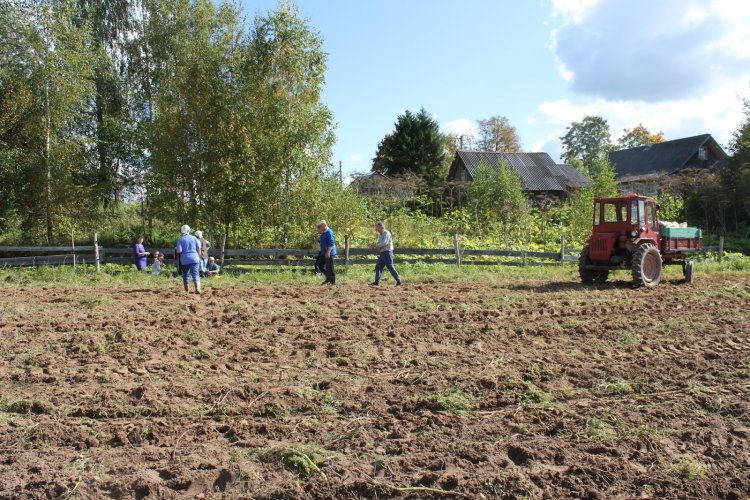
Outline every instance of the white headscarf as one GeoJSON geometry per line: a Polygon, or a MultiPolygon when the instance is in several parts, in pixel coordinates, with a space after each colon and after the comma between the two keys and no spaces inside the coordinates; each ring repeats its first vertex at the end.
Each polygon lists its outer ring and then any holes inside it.
{"type": "Polygon", "coordinates": [[[180,230],[181,232],[181,234],[186,235],[190,233],[191,229],[189,226],[190,225],[183,225],[180,230]]]}
{"type": "Polygon", "coordinates": [[[201,239],[203,236],[203,234],[201,230],[196,230],[194,234],[197,238],[201,239]]]}

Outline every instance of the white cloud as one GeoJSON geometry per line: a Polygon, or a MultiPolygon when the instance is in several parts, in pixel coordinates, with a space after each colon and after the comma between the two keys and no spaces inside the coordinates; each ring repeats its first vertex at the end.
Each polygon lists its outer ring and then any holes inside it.
{"type": "Polygon", "coordinates": [[[587,11],[597,4],[598,0],[552,0],[553,14],[554,16],[562,18],[564,24],[577,24],[583,21],[583,19],[587,11]]]}
{"type": "Polygon", "coordinates": [[[478,129],[477,123],[468,118],[462,118],[453,120],[443,125],[442,130],[442,134],[449,134],[459,136],[473,136],[477,133],[478,129]]]}
{"type": "Polygon", "coordinates": [[[652,103],[637,101],[611,101],[599,99],[580,104],[573,103],[569,100],[546,101],[538,104],[538,113],[533,116],[540,122],[559,128],[554,132],[532,143],[532,150],[546,151],[554,158],[553,152],[560,149],[558,138],[566,133],[564,127],[589,115],[603,116],[608,121],[614,141],[620,137],[625,128],[632,128],[642,122],[653,133],[663,131],[667,140],[709,133],[721,144],[726,145],[733,132],[742,120],[742,106],[739,98],[748,94],[748,86],[746,82],[730,82],[716,88],[700,97],[652,103]]]}
{"type": "Polygon", "coordinates": [[[750,1],[742,0],[633,0],[626,2],[615,0],[552,0],[551,40],[548,46],[555,56],[559,74],[580,97],[547,100],[539,104],[535,113],[525,119],[527,123],[546,124],[549,132],[532,142],[532,150],[547,151],[554,159],[561,150],[559,137],[564,135],[566,126],[588,115],[603,116],[608,122],[615,141],[624,130],[642,123],[653,132],[663,131],[667,140],[710,132],[721,144],[726,145],[742,118],[741,96],[746,97],[750,89],[750,1]]]}
{"type": "Polygon", "coordinates": [[[361,161],[362,159],[362,155],[360,154],[353,154],[348,156],[347,156],[345,160],[343,161],[349,166],[354,166],[358,165],[361,161]]]}
{"type": "Polygon", "coordinates": [[[699,0],[632,0],[628,2],[617,0],[588,1],[584,0],[552,0],[552,12],[558,23],[551,31],[550,47],[557,59],[559,73],[577,92],[610,100],[633,100],[657,102],[667,99],[693,98],[724,81],[750,78],[750,8],[746,0],[718,0],[710,3],[699,0]]]}

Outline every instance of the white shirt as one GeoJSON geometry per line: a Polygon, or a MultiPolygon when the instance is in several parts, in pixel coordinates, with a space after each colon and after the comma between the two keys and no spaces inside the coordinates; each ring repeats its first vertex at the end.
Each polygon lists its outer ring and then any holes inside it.
{"type": "Polygon", "coordinates": [[[378,247],[381,252],[389,251],[393,251],[394,248],[391,234],[388,230],[384,230],[380,235],[377,244],[378,247]]]}

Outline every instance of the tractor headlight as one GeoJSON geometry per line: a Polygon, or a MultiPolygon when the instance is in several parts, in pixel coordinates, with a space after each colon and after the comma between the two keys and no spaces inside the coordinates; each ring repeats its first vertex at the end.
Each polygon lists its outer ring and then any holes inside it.
{"type": "Polygon", "coordinates": [[[634,238],[638,236],[638,231],[636,230],[632,230],[630,234],[632,235],[630,236],[634,238]]]}

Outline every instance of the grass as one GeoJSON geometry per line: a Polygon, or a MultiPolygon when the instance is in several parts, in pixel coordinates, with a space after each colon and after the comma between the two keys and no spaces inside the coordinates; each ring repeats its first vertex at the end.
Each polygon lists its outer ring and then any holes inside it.
{"type": "Polygon", "coordinates": [[[88,295],[78,299],[77,302],[80,306],[86,309],[93,309],[99,307],[103,307],[111,305],[113,302],[112,298],[108,296],[98,295],[88,295]]]}
{"type": "Polygon", "coordinates": [[[335,452],[328,450],[316,445],[308,444],[299,444],[299,445],[250,448],[243,453],[247,459],[251,461],[256,461],[264,463],[281,463],[298,474],[303,477],[307,477],[317,474],[325,477],[323,470],[325,462],[336,456],[335,452]]]}
{"type": "Polygon", "coordinates": [[[333,395],[329,390],[323,389],[317,389],[314,386],[307,391],[308,398],[322,413],[333,415],[339,413],[339,404],[335,399],[333,395]]]}
{"type": "Polygon", "coordinates": [[[685,456],[680,459],[677,463],[673,464],[670,469],[678,478],[689,480],[694,480],[703,479],[705,476],[705,470],[702,464],[698,461],[691,457],[685,456]]]}
{"type": "Polygon", "coordinates": [[[427,399],[438,406],[441,410],[450,412],[461,413],[466,413],[471,411],[474,407],[473,398],[463,393],[460,387],[456,385],[452,389],[431,394],[427,399]]]}
{"type": "Polygon", "coordinates": [[[605,383],[601,383],[596,385],[594,389],[596,393],[607,395],[626,395],[633,394],[635,391],[633,387],[629,382],[620,380],[614,380],[616,381],[605,383]]]}
{"type": "Polygon", "coordinates": [[[585,423],[586,435],[591,439],[601,441],[611,441],[617,437],[617,433],[614,428],[607,423],[605,421],[595,417],[586,418],[585,423]]]}
{"type": "MultiPolygon", "coordinates": [[[[96,273],[92,265],[80,265],[75,272],[69,266],[47,266],[16,268],[0,268],[0,282],[5,286],[40,286],[63,285],[67,287],[114,286],[118,285],[129,286],[135,285],[177,289],[179,280],[153,276],[148,273],[136,272],[131,265],[103,264],[101,273],[96,273]]],[[[554,281],[578,283],[576,263],[568,263],[558,266],[458,266],[450,264],[436,264],[417,263],[413,264],[396,264],[406,284],[435,283],[471,283],[479,280],[491,284],[495,281],[519,278],[549,282],[554,281]]],[[[277,267],[272,269],[266,266],[256,269],[244,269],[251,272],[226,273],[221,280],[204,280],[204,286],[208,288],[239,284],[262,285],[297,284],[319,285],[321,277],[311,272],[301,272],[299,267],[277,267]]],[[[698,280],[702,275],[717,273],[750,272],[750,257],[737,253],[725,253],[723,261],[708,260],[697,263],[698,280]]],[[[372,267],[364,265],[355,265],[345,268],[342,263],[338,268],[337,283],[346,284],[366,284],[372,280],[372,267]]],[[[667,277],[677,278],[681,276],[681,269],[667,269],[667,277]]],[[[309,266],[301,270],[311,271],[313,265],[312,260],[309,266]]]]}

